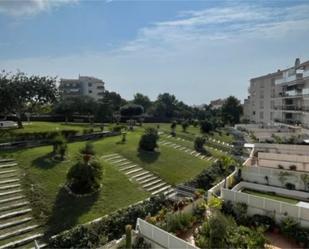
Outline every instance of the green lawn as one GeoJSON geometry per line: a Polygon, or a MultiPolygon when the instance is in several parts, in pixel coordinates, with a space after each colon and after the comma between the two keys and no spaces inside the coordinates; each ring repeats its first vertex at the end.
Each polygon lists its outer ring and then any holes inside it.
{"type": "MultiPolygon", "coordinates": [[[[181,137],[188,140],[194,140],[194,137],[201,134],[199,126],[195,127],[191,125],[187,128],[186,132],[183,132],[181,125],[177,125],[176,128],[176,132],[177,136],[181,137]]],[[[233,135],[227,133],[226,129],[223,128],[218,131],[212,132],[211,134],[207,134],[207,136],[227,143],[233,143],[234,139],[233,135]]],[[[171,123],[149,124],[146,123],[145,126],[157,127],[159,124],[160,128],[159,130],[169,133],[171,132],[171,127],[170,129],[171,123]]]]}
{"type": "MultiPolygon", "coordinates": [[[[0,152],[0,156],[10,156],[16,158],[24,174],[23,180],[24,188],[33,208],[33,213],[46,230],[51,233],[55,233],[79,224],[95,219],[118,209],[129,205],[146,198],[150,195],[133,182],[129,181],[127,177],[113,166],[103,161],[104,172],[102,184],[103,188],[98,194],[90,197],[76,198],[69,195],[62,187],[66,180],[66,175],[69,169],[73,164],[80,148],[84,146],[85,142],[69,143],[69,160],[62,162],[56,162],[51,159],[49,154],[52,150],[51,146],[45,146],[8,152],[0,152]]],[[[143,129],[140,128],[133,132],[127,132],[127,143],[120,143],[121,136],[111,137],[95,141],[94,144],[98,157],[111,153],[119,153],[130,160],[151,171],[158,175],[167,182],[171,184],[177,184],[188,180],[199,174],[202,170],[210,165],[210,162],[198,159],[180,151],[170,148],[161,145],[157,153],[138,152],[138,143],[143,129]]]]}
{"type": "Polygon", "coordinates": [[[274,200],[288,203],[292,204],[296,204],[300,201],[292,198],[281,196],[274,194],[263,192],[258,191],[249,189],[245,189],[241,192],[245,193],[259,197],[261,197],[270,199],[274,200]]]}

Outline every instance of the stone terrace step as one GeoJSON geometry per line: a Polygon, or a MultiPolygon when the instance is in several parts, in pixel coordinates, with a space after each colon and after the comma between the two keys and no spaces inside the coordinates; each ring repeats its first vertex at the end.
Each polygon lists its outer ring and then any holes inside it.
{"type": "Polygon", "coordinates": [[[159,194],[159,193],[163,192],[168,189],[172,187],[169,185],[167,186],[166,186],[162,188],[151,193],[153,195],[159,194]]]}
{"type": "Polygon", "coordinates": [[[13,179],[0,180],[0,186],[1,184],[14,183],[19,181],[21,180],[17,178],[13,178],[13,179]]]}
{"type": "Polygon", "coordinates": [[[132,170],[124,173],[127,175],[129,175],[134,173],[139,172],[143,170],[143,168],[140,168],[132,170]]]}
{"type": "Polygon", "coordinates": [[[21,184],[13,184],[9,185],[6,185],[0,186],[0,190],[5,190],[17,188],[21,186],[21,184]]]}
{"type": "Polygon", "coordinates": [[[151,174],[148,178],[144,179],[141,180],[137,179],[138,183],[143,184],[147,183],[148,182],[152,181],[156,179],[160,179],[157,177],[152,175],[151,174]]]}
{"type": "Polygon", "coordinates": [[[116,165],[120,167],[125,166],[129,164],[130,164],[132,163],[128,161],[123,163],[116,165]]]}
{"type": "Polygon", "coordinates": [[[5,206],[2,206],[1,204],[0,211],[4,211],[16,208],[19,208],[27,205],[30,203],[27,201],[22,201],[24,202],[20,202],[5,206]]]}
{"type": "Polygon", "coordinates": [[[11,163],[7,164],[0,164],[0,169],[9,168],[17,166],[17,163],[11,163]]]}
{"type": "Polygon", "coordinates": [[[132,176],[131,175],[131,179],[136,179],[141,176],[143,176],[147,174],[147,175],[152,174],[148,171],[145,171],[145,172],[132,176]]]}
{"type": "Polygon", "coordinates": [[[109,161],[113,164],[117,164],[121,162],[128,161],[127,159],[121,159],[114,161],[109,161]]]}
{"type": "Polygon", "coordinates": [[[111,158],[109,157],[119,156],[119,154],[115,153],[114,154],[110,154],[101,156],[102,159],[111,158]]]}
{"type": "Polygon", "coordinates": [[[136,165],[132,165],[125,167],[119,169],[122,171],[126,171],[131,169],[139,167],[136,165]]]}
{"type": "Polygon", "coordinates": [[[151,186],[160,182],[162,182],[162,180],[160,179],[156,179],[156,180],[149,182],[148,183],[143,185],[143,188],[146,188],[151,186]]]}
{"type": "Polygon", "coordinates": [[[20,229],[7,233],[3,234],[0,234],[0,240],[2,240],[15,236],[23,234],[31,231],[37,228],[39,226],[37,225],[33,225],[25,227],[24,227],[20,229]]]}
{"type": "Polygon", "coordinates": [[[32,220],[32,217],[26,217],[24,218],[12,221],[6,223],[0,224],[0,230],[3,229],[18,225],[25,223],[32,220]]]}
{"type": "Polygon", "coordinates": [[[25,196],[21,195],[17,196],[11,197],[10,198],[2,199],[0,200],[0,204],[7,203],[7,202],[11,202],[19,200],[25,198],[25,196]]]}
{"type": "Polygon", "coordinates": [[[3,219],[5,219],[21,215],[31,212],[33,210],[30,208],[26,209],[21,210],[8,213],[1,215],[0,216],[0,220],[3,219]]]}
{"type": "Polygon", "coordinates": [[[0,249],[6,249],[13,248],[15,247],[24,245],[29,243],[35,240],[36,239],[40,238],[44,235],[40,233],[36,233],[38,234],[34,234],[26,237],[17,241],[14,241],[1,246],[0,245],[0,249]]]}
{"type": "Polygon", "coordinates": [[[14,173],[18,171],[16,170],[7,170],[3,171],[0,171],[0,175],[9,174],[10,173],[14,173]]]}
{"type": "Polygon", "coordinates": [[[150,178],[150,177],[154,177],[154,175],[153,174],[148,172],[149,173],[145,175],[145,174],[134,179],[137,181],[139,181],[150,178]]]}
{"type": "Polygon", "coordinates": [[[22,190],[20,189],[16,189],[18,190],[13,190],[4,192],[0,192],[0,198],[4,196],[10,195],[22,192],[22,190]]]}
{"type": "Polygon", "coordinates": [[[106,161],[110,161],[118,159],[123,158],[121,155],[118,155],[104,159],[106,161]]]}
{"type": "Polygon", "coordinates": [[[149,188],[146,188],[146,190],[150,192],[155,190],[167,184],[168,183],[163,182],[162,183],[155,185],[149,188]]]}

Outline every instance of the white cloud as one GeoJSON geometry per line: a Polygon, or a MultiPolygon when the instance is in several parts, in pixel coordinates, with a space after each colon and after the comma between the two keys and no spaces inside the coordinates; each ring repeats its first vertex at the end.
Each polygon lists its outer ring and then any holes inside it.
{"type": "Polygon", "coordinates": [[[75,3],[79,0],[0,0],[0,13],[3,13],[12,16],[34,15],[40,12],[44,11],[49,10],[54,7],[57,7],[64,4],[73,3],[75,3]]]}
{"type": "Polygon", "coordinates": [[[265,7],[254,5],[247,5],[243,4],[238,6],[234,5],[218,8],[213,8],[197,11],[189,11],[181,12],[177,18],[173,20],[159,22],[155,23],[151,26],[145,27],[139,30],[138,35],[136,39],[127,43],[122,49],[126,51],[132,51],[144,48],[166,46],[170,49],[179,46],[177,44],[205,42],[215,40],[223,40],[238,39],[244,36],[248,37],[252,36],[256,37],[265,36],[276,38],[283,37],[289,32],[297,30],[308,32],[309,22],[309,5],[301,5],[290,7],[265,7]]]}

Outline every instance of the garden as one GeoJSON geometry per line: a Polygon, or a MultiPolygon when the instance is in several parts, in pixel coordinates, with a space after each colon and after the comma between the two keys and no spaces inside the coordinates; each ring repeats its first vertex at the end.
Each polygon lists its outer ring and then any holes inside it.
{"type": "Polygon", "coordinates": [[[31,204],[35,218],[43,225],[41,229],[51,235],[80,224],[84,223],[105,215],[113,211],[145,199],[149,197],[149,193],[142,189],[137,183],[130,181],[128,177],[112,165],[100,158],[106,154],[117,153],[157,175],[170,184],[174,185],[191,180],[204,170],[210,167],[210,163],[172,149],[161,146],[152,151],[138,150],[141,137],[144,133],[144,128],[137,128],[133,131],[126,131],[125,142],[122,135],[93,141],[91,145],[86,142],[67,143],[64,137],[60,135],[53,137],[51,146],[44,146],[26,149],[19,149],[0,153],[0,157],[12,157],[17,160],[24,175],[23,180],[23,187],[31,204]],[[66,217],[65,221],[60,217],[66,217]]]}

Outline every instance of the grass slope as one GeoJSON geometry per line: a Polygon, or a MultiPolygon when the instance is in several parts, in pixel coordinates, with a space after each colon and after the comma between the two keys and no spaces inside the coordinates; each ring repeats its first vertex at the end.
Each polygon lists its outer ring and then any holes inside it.
{"type": "Polygon", "coordinates": [[[293,204],[297,204],[299,201],[295,199],[287,197],[281,196],[274,194],[267,193],[253,190],[249,189],[246,189],[241,192],[249,194],[259,197],[261,197],[274,200],[288,203],[293,204]]]}

